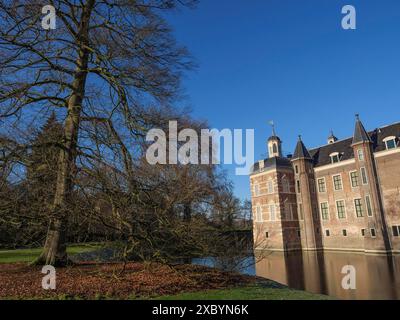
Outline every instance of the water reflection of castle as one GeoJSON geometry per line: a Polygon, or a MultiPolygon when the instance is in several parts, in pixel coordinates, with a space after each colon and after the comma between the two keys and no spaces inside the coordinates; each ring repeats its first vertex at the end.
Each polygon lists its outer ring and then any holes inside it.
{"type": "Polygon", "coordinates": [[[371,255],[348,253],[341,253],[313,251],[307,252],[265,252],[265,258],[259,260],[256,264],[256,275],[274,280],[287,285],[292,288],[304,290],[315,293],[325,294],[342,299],[400,299],[400,256],[375,255],[371,255]],[[355,266],[356,272],[356,290],[344,290],[341,285],[344,276],[341,272],[343,266],[350,265],[355,266]]]}

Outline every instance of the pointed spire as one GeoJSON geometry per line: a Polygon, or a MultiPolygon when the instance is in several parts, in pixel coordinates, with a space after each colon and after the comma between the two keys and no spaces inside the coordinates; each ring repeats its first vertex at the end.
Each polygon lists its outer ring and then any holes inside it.
{"type": "Polygon", "coordinates": [[[356,114],[356,121],[352,144],[354,144],[352,145],[360,143],[369,142],[370,144],[371,140],[370,137],[364,127],[360,119],[359,114],[356,114]]]}
{"type": "Polygon", "coordinates": [[[297,143],[293,157],[293,159],[298,159],[303,158],[308,159],[312,159],[307,149],[302,141],[301,135],[299,135],[298,138],[299,138],[297,143]]]}
{"type": "Polygon", "coordinates": [[[272,135],[270,136],[268,140],[275,140],[273,139],[280,141],[280,139],[276,134],[275,125],[274,121],[270,120],[272,121],[269,121],[269,125],[271,126],[272,130],[272,135]]]}

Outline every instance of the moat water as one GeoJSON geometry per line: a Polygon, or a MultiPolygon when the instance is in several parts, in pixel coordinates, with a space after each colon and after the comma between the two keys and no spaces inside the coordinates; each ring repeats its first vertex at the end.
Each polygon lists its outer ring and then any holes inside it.
{"type": "MultiPolygon", "coordinates": [[[[248,256],[224,258],[215,258],[193,259],[192,263],[215,267],[226,270],[232,270],[251,275],[255,275],[276,281],[289,287],[314,293],[324,294],[341,299],[373,299],[400,300],[400,255],[393,256],[377,255],[367,255],[359,253],[309,252],[296,252],[286,253],[265,251],[254,256],[248,256]],[[343,266],[355,266],[355,289],[345,290],[342,286],[342,281],[346,274],[342,274],[343,266]]],[[[74,259],[85,261],[112,261],[115,257],[115,250],[109,248],[77,255],[74,259]]]]}
{"type": "Polygon", "coordinates": [[[293,252],[289,253],[271,252],[263,252],[262,254],[234,259],[211,258],[194,260],[193,263],[218,267],[224,269],[235,270],[247,274],[255,275],[270,279],[286,285],[292,288],[303,290],[314,293],[324,294],[341,299],[371,299],[400,300],[400,256],[368,255],[356,253],[312,252],[293,252]],[[355,289],[346,290],[342,286],[342,281],[346,274],[342,274],[343,266],[355,266],[355,289]]]}

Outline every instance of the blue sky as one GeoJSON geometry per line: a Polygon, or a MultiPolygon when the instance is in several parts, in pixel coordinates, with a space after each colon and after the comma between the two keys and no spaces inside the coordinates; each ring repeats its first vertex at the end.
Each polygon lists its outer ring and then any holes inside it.
{"type": "MultiPolygon", "coordinates": [[[[266,155],[265,143],[270,133],[269,120],[275,120],[278,134],[283,141],[283,148],[286,153],[293,152],[298,134],[302,134],[304,142],[309,148],[325,144],[330,128],[340,139],[352,135],[354,124],[354,114],[359,112],[367,129],[400,121],[400,0],[349,0],[345,1],[333,0],[202,0],[196,10],[182,10],[168,17],[178,41],[188,47],[199,65],[196,71],[188,74],[184,80],[184,85],[188,98],[184,103],[189,104],[195,117],[208,120],[211,126],[218,129],[229,128],[255,128],[255,156],[257,160],[266,155]],[[348,3],[356,7],[357,13],[357,30],[343,30],[341,26],[341,8],[348,3]]],[[[241,198],[250,198],[248,176],[234,176],[234,166],[225,166],[235,184],[235,193],[241,198]]]]}

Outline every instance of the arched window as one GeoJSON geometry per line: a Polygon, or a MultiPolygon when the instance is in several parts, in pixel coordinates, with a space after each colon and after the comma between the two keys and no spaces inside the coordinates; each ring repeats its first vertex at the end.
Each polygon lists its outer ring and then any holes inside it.
{"type": "Polygon", "coordinates": [[[277,146],[274,142],[273,147],[273,153],[276,154],[278,152],[277,147],[277,146]]]}

